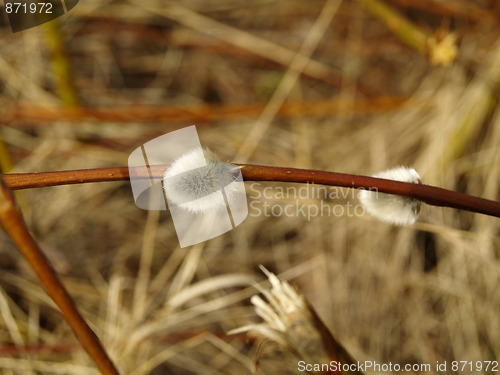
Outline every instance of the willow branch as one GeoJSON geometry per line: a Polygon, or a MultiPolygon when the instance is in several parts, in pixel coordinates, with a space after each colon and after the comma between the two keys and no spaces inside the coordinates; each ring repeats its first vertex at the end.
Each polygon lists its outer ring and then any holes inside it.
{"type": "MultiPolygon", "coordinates": [[[[414,198],[431,205],[455,208],[497,217],[500,217],[500,202],[494,201],[428,185],[408,183],[371,177],[324,171],[242,164],[237,164],[242,166],[242,174],[245,181],[272,181],[315,184],[360,189],[375,189],[379,192],[414,198]]],[[[124,181],[129,180],[129,168],[125,167],[33,173],[7,174],[3,176],[7,184],[13,189],[24,189],[73,184],[110,181],[124,181]]],[[[134,178],[155,178],[160,179],[168,166],[164,165],[152,166],[148,169],[144,167],[135,167],[134,178]]]]}
{"type": "Polygon", "coordinates": [[[47,258],[30,233],[22,216],[16,207],[14,197],[11,190],[4,181],[0,177],[0,222],[5,231],[28,262],[37,275],[49,295],[59,308],[64,318],[71,328],[83,347],[91,357],[104,375],[117,375],[118,372],[105,350],[101,342],[81,315],[76,306],[72,298],[64,286],[47,258]]]}
{"type": "MultiPolygon", "coordinates": [[[[178,125],[168,125],[164,123],[191,123],[204,124],[211,121],[220,120],[231,120],[245,118],[255,118],[261,113],[265,105],[264,103],[246,104],[205,104],[193,106],[177,107],[170,106],[88,107],[69,108],[49,107],[32,102],[27,102],[6,100],[2,98],[1,104],[0,121],[11,126],[24,125],[35,126],[60,121],[77,124],[84,122],[99,123],[103,122],[126,123],[162,123],[162,130],[178,129],[178,125]]],[[[349,110],[358,113],[368,113],[392,110],[400,107],[408,101],[407,97],[391,96],[384,96],[368,99],[361,99],[349,106],[345,100],[337,99],[306,101],[288,101],[281,106],[277,113],[278,117],[287,118],[299,116],[332,116],[349,110]]]]}

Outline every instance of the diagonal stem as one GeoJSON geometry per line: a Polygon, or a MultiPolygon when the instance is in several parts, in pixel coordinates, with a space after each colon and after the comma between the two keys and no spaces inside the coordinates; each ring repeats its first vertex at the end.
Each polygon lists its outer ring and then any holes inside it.
{"type": "Polygon", "coordinates": [[[0,178],[0,222],[5,231],[28,262],[37,275],[49,295],[59,308],[63,316],[73,331],[83,347],[95,362],[97,366],[104,375],[118,375],[118,372],[105,350],[101,342],[81,315],[78,310],[72,298],[67,291],[47,258],[30,233],[22,216],[15,206],[15,199],[11,190],[2,178],[0,178]]]}

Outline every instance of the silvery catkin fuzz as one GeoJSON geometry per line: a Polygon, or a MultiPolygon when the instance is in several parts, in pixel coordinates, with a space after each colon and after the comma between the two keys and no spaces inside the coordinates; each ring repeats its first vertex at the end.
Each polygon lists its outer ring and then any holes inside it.
{"type": "Polygon", "coordinates": [[[236,190],[233,183],[238,175],[239,171],[239,167],[229,163],[220,162],[212,151],[197,148],[177,158],[166,171],[163,180],[165,192],[168,200],[179,207],[194,213],[200,213],[205,212],[223,207],[231,202],[235,194],[236,190]]]}
{"type": "MultiPolygon", "coordinates": [[[[358,197],[368,213],[380,220],[398,225],[410,225],[415,223],[419,215],[421,204],[420,200],[407,197],[390,194],[380,193],[376,191],[365,190],[361,190],[358,197]]],[[[373,177],[405,182],[416,183],[421,183],[421,178],[415,169],[404,167],[396,167],[373,175],[373,177]]]]}

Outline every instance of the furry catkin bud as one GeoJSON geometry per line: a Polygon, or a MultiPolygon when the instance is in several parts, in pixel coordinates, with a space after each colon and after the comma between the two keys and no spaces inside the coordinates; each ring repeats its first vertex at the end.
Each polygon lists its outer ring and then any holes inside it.
{"type": "Polygon", "coordinates": [[[183,155],[174,161],[164,174],[163,182],[166,195],[169,202],[189,211],[195,213],[205,212],[223,207],[231,201],[236,192],[236,189],[233,184],[239,173],[239,167],[229,163],[220,162],[211,151],[198,148],[183,155]]]}
{"type": "MultiPolygon", "coordinates": [[[[368,213],[381,220],[398,225],[412,225],[417,219],[420,211],[421,201],[416,199],[390,194],[380,193],[376,191],[365,190],[361,190],[358,197],[368,213]]],[[[416,183],[421,183],[421,178],[415,169],[404,167],[397,167],[374,175],[373,177],[405,182],[416,183]]]]}

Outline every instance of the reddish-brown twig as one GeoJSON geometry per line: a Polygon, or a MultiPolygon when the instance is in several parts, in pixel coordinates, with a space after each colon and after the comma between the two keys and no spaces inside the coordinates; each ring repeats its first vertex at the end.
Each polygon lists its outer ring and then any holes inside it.
{"type": "Polygon", "coordinates": [[[0,177],[0,222],[5,231],[28,262],[39,278],[49,295],[60,309],[63,316],[73,331],[83,347],[89,354],[103,374],[108,375],[118,375],[118,372],[105,350],[101,342],[86,322],[79,312],[74,302],[57,275],[47,258],[31,235],[20,212],[17,210],[12,192],[5,182],[0,177]]]}
{"type": "MultiPolygon", "coordinates": [[[[61,121],[79,124],[83,121],[92,122],[105,122],[126,123],[131,122],[152,123],[169,123],[178,125],[171,125],[172,129],[179,128],[179,123],[194,123],[201,124],[217,120],[223,120],[247,118],[253,118],[259,115],[265,107],[265,103],[220,105],[208,104],[181,107],[165,106],[101,107],[55,108],[46,107],[32,102],[4,101],[2,111],[0,115],[0,120],[10,125],[38,125],[61,121]]],[[[357,100],[352,107],[345,100],[337,99],[306,101],[287,101],[280,108],[276,116],[286,118],[300,116],[330,116],[348,111],[354,111],[358,113],[367,113],[392,110],[399,108],[408,101],[406,97],[386,96],[369,99],[357,100]]],[[[165,131],[165,124],[162,129],[165,131]]]]}
{"type": "MultiPolygon", "coordinates": [[[[431,205],[455,208],[493,216],[500,217],[500,202],[485,199],[449,190],[422,184],[415,184],[357,175],[313,170],[241,164],[244,181],[271,181],[305,183],[363,189],[375,189],[380,192],[415,198],[431,205]]],[[[127,167],[110,168],[33,173],[8,174],[3,176],[6,182],[12,189],[23,189],[72,184],[109,181],[121,181],[129,179],[129,171],[127,167]]],[[[155,178],[161,178],[167,166],[151,166],[148,172],[147,168],[139,167],[134,173],[134,177],[155,178]]]]}

